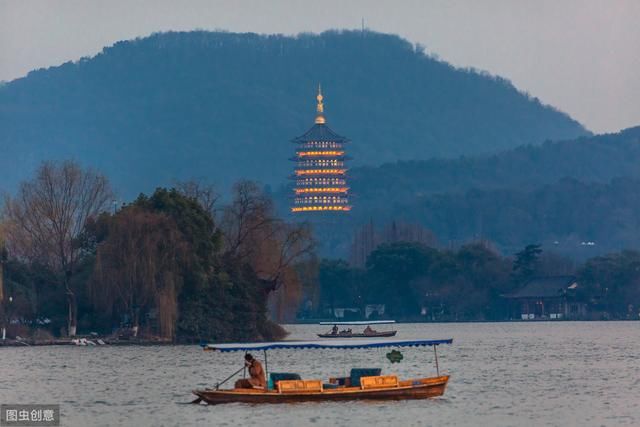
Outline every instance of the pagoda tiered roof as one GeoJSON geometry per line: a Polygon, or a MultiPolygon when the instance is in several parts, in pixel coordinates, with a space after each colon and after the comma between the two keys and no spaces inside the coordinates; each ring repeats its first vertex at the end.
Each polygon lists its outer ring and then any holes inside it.
{"type": "Polygon", "coordinates": [[[343,145],[348,139],[336,133],[327,126],[324,113],[323,97],[319,86],[317,98],[317,113],[314,125],[305,133],[291,141],[300,145],[296,149],[296,156],[290,159],[296,162],[294,174],[291,178],[297,180],[294,189],[295,196],[291,212],[345,212],[351,209],[349,202],[349,189],[346,178],[347,170],[345,163],[347,158],[343,145]]]}
{"type": "Polygon", "coordinates": [[[348,139],[336,133],[332,130],[325,124],[314,124],[306,133],[293,139],[292,142],[296,143],[317,142],[340,142],[344,143],[349,141],[348,139]]]}

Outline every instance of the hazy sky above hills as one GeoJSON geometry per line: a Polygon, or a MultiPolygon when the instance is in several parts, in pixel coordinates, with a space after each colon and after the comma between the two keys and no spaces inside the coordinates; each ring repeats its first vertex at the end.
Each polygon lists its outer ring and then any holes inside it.
{"type": "Polygon", "coordinates": [[[413,42],[425,45],[428,51],[457,66],[470,66],[508,78],[519,88],[568,113],[594,132],[613,131],[640,124],[640,0],[535,0],[525,1],[503,0],[434,1],[420,0],[328,0],[310,1],[288,0],[219,0],[193,0],[182,2],[174,0],[125,0],[91,1],[84,0],[16,1],[0,0],[0,80],[10,80],[23,76],[32,69],[55,65],[99,52],[103,46],[122,40],[167,30],[216,29],[244,32],[295,34],[302,31],[319,32],[333,28],[360,29],[363,17],[366,27],[372,30],[397,34],[413,42]]]}

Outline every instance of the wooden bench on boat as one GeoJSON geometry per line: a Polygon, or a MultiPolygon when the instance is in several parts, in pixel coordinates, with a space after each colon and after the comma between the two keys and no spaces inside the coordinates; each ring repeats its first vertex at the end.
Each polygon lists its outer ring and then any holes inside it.
{"type": "Polygon", "coordinates": [[[393,375],[388,375],[386,376],[380,376],[362,377],[360,381],[362,390],[376,389],[393,388],[399,387],[399,382],[397,376],[393,375]]]}
{"type": "Polygon", "coordinates": [[[323,391],[322,380],[283,380],[277,382],[277,389],[278,393],[317,393],[323,391]]]}

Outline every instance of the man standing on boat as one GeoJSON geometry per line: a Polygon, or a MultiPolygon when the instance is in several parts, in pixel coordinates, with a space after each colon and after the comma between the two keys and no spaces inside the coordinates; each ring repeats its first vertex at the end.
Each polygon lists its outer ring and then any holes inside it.
{"type": "Polygon", "coordinates": [[[236,381],[235,386],[236,389],[241,388],[260,388],[264,389],[266,386],[266,379],[265,372],[261,363],[250,354],[248,352],[245,356],[245,367],[248,368],[250,377],[249,379],[240,379],[236,381]]]}

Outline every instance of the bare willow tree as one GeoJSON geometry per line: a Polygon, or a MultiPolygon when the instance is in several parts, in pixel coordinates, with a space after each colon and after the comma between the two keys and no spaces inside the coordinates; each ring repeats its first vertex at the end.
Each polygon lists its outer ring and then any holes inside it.
{"type": "Polygon", "coordinates": [[[288,321],[292,320],[302,299],[304,286],[301,267],[313,254],[314,243],[312,239],[310,228],[303,224],[292,224],[281,221],[276,221],[263,237],[258,236],[255,243],[256,249],[252,264],[255,271],[267,286],[266,290],[273,293],[271,297],[271,306],[277,321],[288,321]]]}
{"type": "Polygon", "coordinates": [[[204,209],[215,219],[217,212],[218,202],[220,195],[216,190],[214,186],[199,180],[192,180],[175,182],[174,187],[182,194],[197,201],[201,206],[204,209]]]}
{"type": "Polygon", "coordinates": [[[430,247],[436,247],[438,242],[436,236],[428,229],[418,224],[412,224],[394,220],[383,228],[381,232],[375,229],[372,219],[371,221],[355,232],[350,248],[349,260],[352,265],[358,267],[364,267],[368,256],[379,246],[384,243],[405,242],[418,242],[430,247]]]}
{"type": "Polygon", "coordinates": [[[293,264],[312,254],[315,246],[310,227],[306,224],[292,224],[281,221],[277,221],[272,224],[272,228],[263,235],[258,234],[258,238],[255,244],[258,256],[254,262],[258,274],[271,282],[273,286],[277,287],[283,275],[293,264]]]}
{"type": "Polygon", "coordinates": [[[33,262],[39,262],[48,266],[60,276],[68,304],[68,335],[75,336],[77,324],[77,305],[76,296],[71,284],[71,278],[83,253],[78,241],[87,221],[105,210],[113,196],[107,177],[92,170],[83,169],[76,162],[66,161],[64,162],[44,162],[38,169],[34,179],[22,183],[15,197],[8,197],[5,201],[5,213],[7,221],[7,246],[14,256],[33,262]]]}
{"type": "Polygon", "coordinates": [[[6,227],[4,223],[0,222],[0,314],[2,311],[2,307],[4,299],[4,283],[3,281],[4,277],[4,273],[3,269],[5,261],[7,257],[6,247],[5,242],[5,229],[6,227]]]}
{"type": "Polygon", "coordinates": [[[7,259],[7,253],[5,243],[5,225],[0,221],[0,325],[1,323],[0,339],[4,340],[6,336],[6,324],[8,323],[5,315],[4,304],[5,306],[4,295],[4,265],[7,259]]]}
{"type": "Polygon", "coordinates": [[[137,335],[140,319],[140,311],[155,308],[158,314],[158,326],[160,335],[166,338],[173,338],[178,313],[177,298],[182,281],[183,266],[186,264],[188,245],[173,220],[164,214],[149,212],[137,207],[128,207],[121,211],[109,221],[107,239],[98,245],[94,272],[91,281],[91,294],[94,304],[102,308],[108,313],[115,309],[119,313],[126,313],[131,320],[134,335],[137,335]]]}
{"type": "Polygon", "coordinates": [[[293,301],[299,298],[301,285],[299,278],[292,266],[313,253],[314,245],[310,228],[306,224],[288,223],[278,218],[275,214],[272,202],[259,188],[254,182],[243,181],[234,186],[234,196],[231,204],[225,209],[222,222],[224,232],[226,253],[252,266],[257,275],[266,285],[264,291],[268,293],[283,288],[280,292],[282,301],[286,301],[287,305],[294,306],[293,301]]]}
{"type": "Polygon", "coordinates": [[[272,226],[277,220],[274,216],[272,202],[259,188],[255,182],[249,181],[240,181],[233,188],[233,201],[224,211],[221,225],[224,232],[225,253],[241,259],[251,258],[257,250],[255,244],[258,237],[264,238],[270,234],[272,226]]]}

